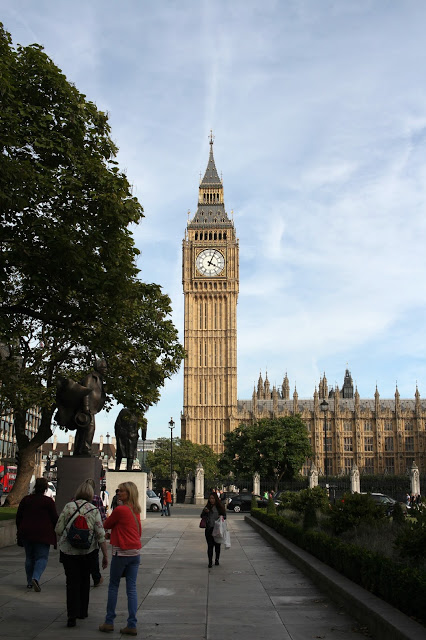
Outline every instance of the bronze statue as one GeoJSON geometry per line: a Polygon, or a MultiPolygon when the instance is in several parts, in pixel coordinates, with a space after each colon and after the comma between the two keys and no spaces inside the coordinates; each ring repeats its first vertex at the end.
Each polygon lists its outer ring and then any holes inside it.
{"type": "Polygon", "coordinates": [[[140,422],[138,416],[134,414],[127,408],[123,408],[120,412],[115,423],[116,449],[116,461],[115,470],[119,472],[122,459],[126,457],[127,461],[126,467],[127,471],[131,471],[133,467],[133,462],[136,456],[138,437],[138,433],[140,422]]]}
{"type": "Polygon", "coordinates": [[[74,456],[90,456],[95,429],[95,415],[101,411],[104,406],[106,399],[105,387],[102,376],[106,373],[106,361],[100,359],[95,362],[94,369],[90,372],[78,383],[69,378],[58,380],[56,399],[58,409],[55,415],[56,422],[70,430],[77,430],[74,444],[74,456]]]}

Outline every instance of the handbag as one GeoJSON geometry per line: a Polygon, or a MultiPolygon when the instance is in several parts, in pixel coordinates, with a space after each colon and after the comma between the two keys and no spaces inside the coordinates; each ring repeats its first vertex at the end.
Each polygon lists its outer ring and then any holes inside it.
{"type": "Polygon", "coordinates": [[[207,516],[202,516],[199,524],[199,528],[205,529],[207,525],[207,516]]]}

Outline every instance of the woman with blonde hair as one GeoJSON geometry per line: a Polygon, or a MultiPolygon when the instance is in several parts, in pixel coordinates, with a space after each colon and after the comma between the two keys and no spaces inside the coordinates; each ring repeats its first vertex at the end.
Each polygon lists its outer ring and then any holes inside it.
{"type": "Polygon", "coordinates": [[[99,510],[92,504],[94,490],[90,479],[84,481],[77,489],[74,500],[65,505],[60,515],[55,530],[59,538],[60,560],[63,564],[66,577],[66,590],[68,619],[67,626],[72,627],[76,626],[76,618],[82,619],[88,617],[88,610],[90,586],[90,577],[95,555],[98,551],[99,544],[103,555],[102,566],[105,570],[108,564],[106,538],[99,510]],[[87,548],[78,548],[69,539],[68,532],[80,515],[85,519],[88,530],[87,548]]]}
{"type": "Polygon", "coordinates": [[[110,569],[110,579],[108,593],[107,610],[105,622],[99,626],[99,631],[110,632],[114,630],[114,620],[116,616],[115,610],[117,601],[121,576],[126,577],[126,590],[128,605],[128,613],[127,626],[121,629],[119,633],[133,636],[137,635],[136,625],[137,621],[136,615],[138,604],[136,586],[136,580],[140,561],[141,537],[142,530],[140,519],[141,508],[139,504],[138,490],[135,484],[131,481],[122,483],[118,487],[118,496],[119,504],[104,522],[105,530],[111,530],[110,539],[112,546],[112,557],[110,569]]]}

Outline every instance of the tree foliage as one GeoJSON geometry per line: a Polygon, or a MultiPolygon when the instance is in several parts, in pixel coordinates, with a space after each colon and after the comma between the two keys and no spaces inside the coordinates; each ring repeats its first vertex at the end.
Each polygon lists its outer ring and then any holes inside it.
{"type": "MultiPolygon", "coordinates": [[[[218,475],[218,457],[208,445],[201,445],[193,443],[188,440],[183,440],[179,438],[173,438],[173,470],[177,472],[179,479],[184,481],[189,473],[194,475],[198,462],[202,463],[204,469],[205,481],[210,486],[214,485],[218,475]]],[[[155,450],[147,454],[147,464],[154,475],[158,478],[170,478],[170,440],[166,438],[158,438],[156,442],[155,450]]]]}
{"type": "Polygon", "coordinates": [[[0,23],[0,347],[1,411],[13,409],[15,430],[21,461],[14,493],[23,495],[25,483],[20,476],[30,474],[36,449],[51,435],[51,423],[55,408],[56,383],[59,376],[69,376],[77,380],[92,366],[95,356],[106,358],[108,366],[107,387],[109,406],[113,400],[140,414],[159,399],[159,387],[179,368],[183,352],[170,316],[170,300],[158,285],[142,283],[136,261],[138,252],[129,226],[142,221],[143,212],[124,173],[120,171],[115,160],[117,149],[111,139],[108,117],[73,86],[38,45],[14,48],[10,36],[0,23]],[[31,441],[25,430],[25,412],[34,405],[42,409],[41,427],[31,441]]]}
{"type": "Polygon", "coordinates": [[[241,425],[233,431],[226,434],[224,442],[224,451],[220,460],[220,467],[223,472],[232,472],[236,477],[252,475],[256,471],[264,478],[274,478],[275,490],[277,490],[280,479],[291,479],[299,473],[305,460],[311,455],[311,449],[305,424],[299,414],[282,418],[262,419],[250,425],[241,425]]]}
{"type": "Polygon", "coordinates": [[[315,486],[317,487],[304,489],[296,492],[292,491],[286,491],[280,494],[280,509],[289,509],[297,512],[298,513],[303,513],[308,503],[313,505],[314,509],[318,509],[325,513],[328,513],[330,507],[328,495],[326,489],[319,486],[315,486]]]}

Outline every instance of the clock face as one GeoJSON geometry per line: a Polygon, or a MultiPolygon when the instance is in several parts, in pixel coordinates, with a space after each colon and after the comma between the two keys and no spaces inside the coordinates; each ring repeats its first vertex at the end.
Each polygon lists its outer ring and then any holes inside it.
{"type": "Polygon", "coordinates": [[[196,266],[198,271],[204,276],[217,276],[223,271],[225,264],[225,259],[222,253],[216,249],[205,249],[199,253],[196,259],[196,266]]]}

